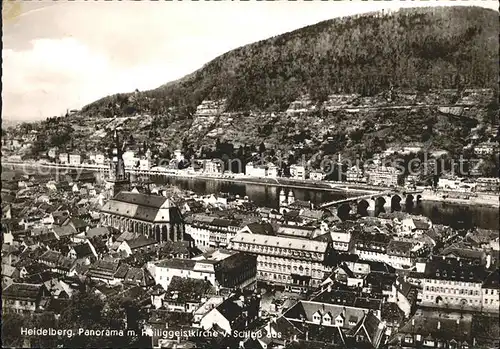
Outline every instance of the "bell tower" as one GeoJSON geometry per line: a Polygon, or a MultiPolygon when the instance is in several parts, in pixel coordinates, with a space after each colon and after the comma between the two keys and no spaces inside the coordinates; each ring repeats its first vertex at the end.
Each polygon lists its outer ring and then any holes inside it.
{"type": "Polygon", "coordinates": [[[129,190],[130,186],[130,180],[129,176],[125,171],[125,167],[123,159],[123,148],[119,141],[118,133],[117,133],[116,128],[113,135],[113,147],[111,153],[109,172],[107,180],[106,180],[109,191],[110,197],[113,197],[121,191],[129,190]]]}

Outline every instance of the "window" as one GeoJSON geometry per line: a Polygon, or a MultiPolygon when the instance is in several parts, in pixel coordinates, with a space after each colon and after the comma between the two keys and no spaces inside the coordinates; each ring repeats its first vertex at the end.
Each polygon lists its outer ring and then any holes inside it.
{"type": "Polygon", "coordinates": [[[404,342],[409,344],[413,343],[413,337],[409,336],[407,336],[404,338],[404,342]]]}

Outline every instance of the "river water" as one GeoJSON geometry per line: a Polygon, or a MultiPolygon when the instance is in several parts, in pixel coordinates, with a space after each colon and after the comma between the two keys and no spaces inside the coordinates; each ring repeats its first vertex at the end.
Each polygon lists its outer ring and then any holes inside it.
{"type": "MultiPolygon", "coordinates": [[[[457,227],[474,227],[499,230],[499,209],[490,207],[469,206],[438,202],[432,202],[421,202],[417,204],[409,211],[414,214],[420,214],[430,218],[434,224],[442,224],[457,227]]],[[[229,193],[242,196],[247,196],[259,206],[264,206],[274,208],[278,208],[279,204],[279,194],[282,188],[279,187],[238,183],[214,180],[205,180],[157,177],[152,177],[151,180],[158,184],[171,184],[185,190],[190,190],[198,194],[221,193],[229,193]]],[[[331,192],[309,189],[284,188],[285,192],[292,191],[296,199],[310,201],[317,205],[330,201],[341,199],[352,195],[335,192],[331,192]]]]}
{"type": "MultiPolygon", "coordinates": [[[[151,176],[151,181],[157,184],[167,184],[174,185],[182,189],[192,191],[198,194],[204,194],[229,193],[243,197],[247,196],[259,206],[278,208],[279,204],[279,194],[282,188],[287,193],[292,191],[296,199],[310,201],[315,205],[352,196],[358,194],[308,189],[284,188],[267,185],[240,183],[216,180],[177,178],[173,177],[151,176]]],[[[429,201],[416,204],[412,208],[408,208],[408,212],[415,214],[420,214],[430,218],[436,224],[443,224],[458,228],[462,227],[469,228],[476,227],[486,229],[499,230],[499,212],[498,208],[469,205],[462,205],[429,201]]],[[[42,173],[52,176],[56,176],[56,171],[45,169],[42,173]]],[[[6,170],[13,170],[11,166],[6,170]]]]}

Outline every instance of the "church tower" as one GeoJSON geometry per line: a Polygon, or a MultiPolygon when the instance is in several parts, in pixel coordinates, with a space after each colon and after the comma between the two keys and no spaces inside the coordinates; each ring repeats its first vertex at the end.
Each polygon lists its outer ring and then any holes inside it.
{"type": "Polygon", "coordinates": [[[109,172],[108,177],[106,181],[109,189],[110,197],[113,197],[121,191],[125,191],[129,190],[130,184],[130,179],[128,175],[125,171],[125,167],[123,159],[123,151],[122,146],[119,142],[119,138],[116,129],[114,132],[113,139],[114,145],[111,154],[109,172]]]}

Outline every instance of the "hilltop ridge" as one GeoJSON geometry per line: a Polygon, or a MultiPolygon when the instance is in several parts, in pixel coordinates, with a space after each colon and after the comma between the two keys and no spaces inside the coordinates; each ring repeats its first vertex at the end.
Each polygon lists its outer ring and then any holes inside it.
{"type": "Polygon", "coordinates": [[[390,88],[410,88],[424,91],[431,88],[482,87],[496,87],[498,71],[498,12],[477,7],[435,7],[403,9],[397,12],[375,13],[332,19],[238,48],[222,55],[207,63],[200,69],[176,81],[168,83],[156,89],[139,93],[133,104],[122,101],[131,94],[109,96],[84,107],[83,112],[89,115],[123,115],[137,112],[160,114],[172,111],[185,117],[191,115],[204,99],[227,99],[227,111],[284,111],[293,100],[306,93],[315,101],[324,101],[330,93],[359,93],[363,95],[373,95],[390,88]]]}

